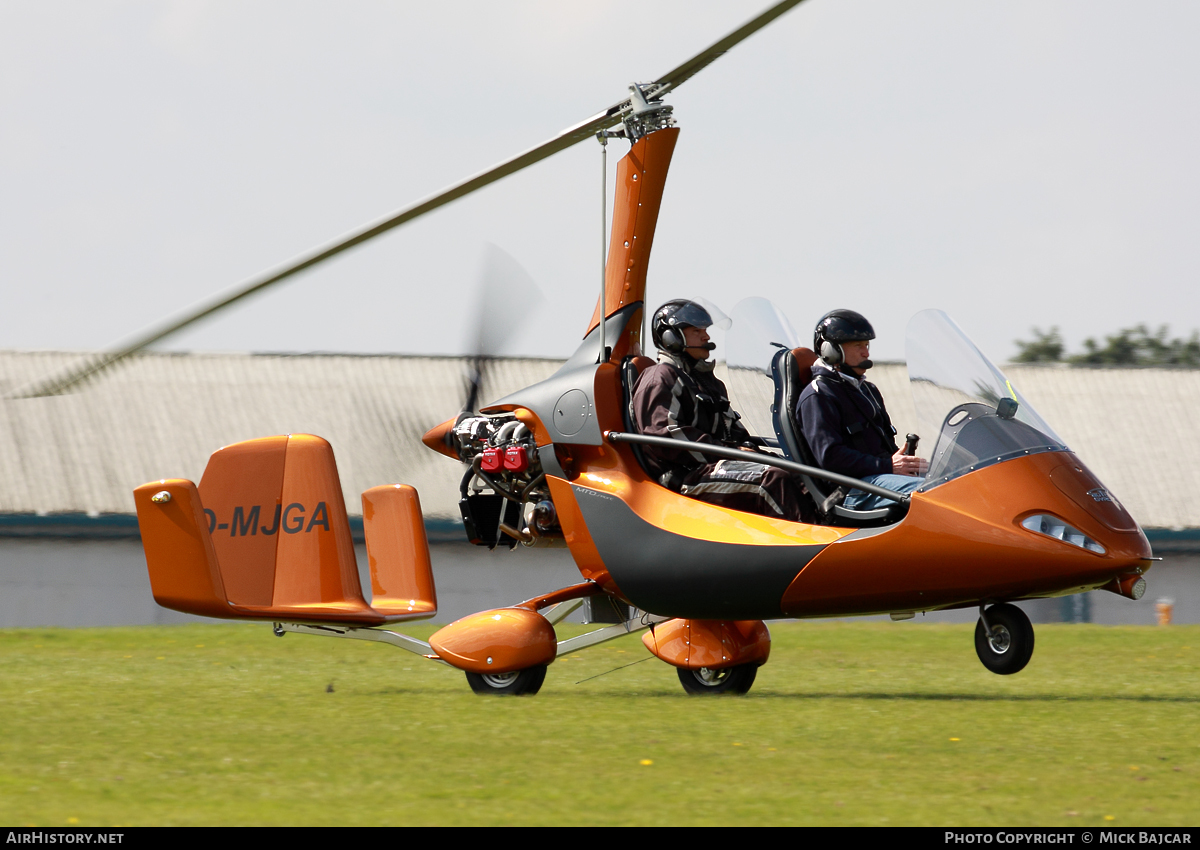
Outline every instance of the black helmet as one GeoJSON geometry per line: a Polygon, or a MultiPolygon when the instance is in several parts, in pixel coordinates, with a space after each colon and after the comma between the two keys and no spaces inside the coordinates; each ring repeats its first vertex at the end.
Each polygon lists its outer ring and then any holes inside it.
{"type": "Polygon", "coordinates": [[[714,324],[712,316],[705,308],[690,300],[679,299],[665,302],[654,314],[651,323],[652,340],[657,349],[674,354],[682,354],[685,349],[685,340],[681,329],[688,327],[706,329],[714,324]]]}
{"type": "Polygon", "coordinates": [[[838,309],[825,314],[818,322],[814,331],[814,350],[824,360],[831,365],[836,366],[844,362],[844,354],[840,343],[854,341],[866,341],[875,339],[875,332],[867,319],[855,311],[843,309],[838,309]]]}

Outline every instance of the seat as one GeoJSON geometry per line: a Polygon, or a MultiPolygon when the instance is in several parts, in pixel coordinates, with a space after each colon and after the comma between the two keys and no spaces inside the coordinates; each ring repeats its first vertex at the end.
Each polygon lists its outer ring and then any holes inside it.
{"type": "MultiPolygon", "coordinates": [[[[775,386],[774,403],[772,409],[773,423],[780,447],[789,459],[813,467],[818,466],[796,418],[800,394],[812,379],[812,367],[818,357],[808,348],[787,349],[782,347],[774,356],[772,362],[772,376],[775,386]]],[[[815,502],[823,524],[840,526],[865,527],[890,524],[902,518],[906,511],[906,504],[898,503],[882,508],[866,511],[849,509],[841,505],[846,493],[829,482],[809,475],[799,475],[802,481],[815,502]]]]}
{"type": "MultiPolygon", "coordinates": [[[[643,370],[654,365],[654,360],[644,356],[628,356],[621,362],[622,406],[623,423],[627,432],[632,433],[638,433],[633,413],[632,402],[637,380],[643,370]]],[[[658,480],[649,471],[640,445],[636,443],[627,443],[642,470],[654,480],[658,480]]]]}

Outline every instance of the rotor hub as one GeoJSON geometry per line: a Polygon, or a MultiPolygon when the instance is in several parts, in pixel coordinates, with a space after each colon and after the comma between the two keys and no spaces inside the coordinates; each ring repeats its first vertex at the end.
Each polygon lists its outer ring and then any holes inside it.
{"type": "Polygon", "coordinates": [[[622,120],[629,143],[635,143],[641,138],[659,130],[666,129],[675,125],[672,106],[664,103],[659,99],[646,100],[641,85],[651,86],[652,84],[634,84],[630,85],[632,111],[622,120]]]}

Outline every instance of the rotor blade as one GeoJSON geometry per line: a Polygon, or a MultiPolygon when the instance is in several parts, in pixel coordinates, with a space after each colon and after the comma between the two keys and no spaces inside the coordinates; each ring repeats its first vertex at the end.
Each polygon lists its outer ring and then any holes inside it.
{"type": "Polygon", "coordinates": [[[453,186],[435,195],[360,228],[278,266],[252,277],[225,293],[195,306],[178,317],[147,329],[132,340],[111,351],[95,354],[60,374],[36,381],[13,392],[9,397],[25,398],[60,394],[76,384],[146,347],[249,296],[355,246],[552,155],[592,136],[600,130],[618,124],[630,105],[628,99],[563,131],[552,139],[453,186]]]}
{"type": "MultiPolygon", "coordinates": [[[[631,98],[625,98],[608,109],[564,130],[551,139],[421,201],[365,225],[315,249],[248,279],[225,293],[196,305],[179,316],[149,328],[128,342],[108,351],[92,355],[62,373],[34,381],[10,393],[9,398],[27,398],[60,394],[86,379],[103,371],[132,354],[213,314],[249,296],[390,230],[540,161],[621,122],[632,109],[631,98]]],[[[675,88],[737,44],[803,1],[783,0],[658,79],[642,91],[646,99],[658,98],[675,88]]]]}
{"type": "Polygon", "coordinates": [[[660,97],[675,88],[714,61],[740,42],[772,22],[804,0],[782,0],[680,65],[658,78],[644,93],[647,99],[660,97]]]}

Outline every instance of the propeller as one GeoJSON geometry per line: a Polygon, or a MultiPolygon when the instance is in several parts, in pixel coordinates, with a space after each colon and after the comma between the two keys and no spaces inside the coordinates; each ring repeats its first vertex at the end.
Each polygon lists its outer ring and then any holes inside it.
{"type": "Polygon", "coordinates": [[[803,0],[782,0],[651,83],[631,86],[630,96],[561,132],[549,140],[416,203],[368,223],[337,238],[241,282],[233,288],[195,305],[177,316],[150,327],[128,340],[106,351],[91,355],[64,371],[38,380],[14,390],[8,397],[27,398],[60,394],[158,341],[290,277],[464,196],[549,157],[605,130],[654,110],[659,100],[740,42],[799,4],[803,0]]]}
{"type": "Polygon", "coordinates": [[[475,412],[479,393],[489,363],[494,360],[506,341],[537,312],[543,302],[543,295],[527,272],[513,257],[489,242],[485,247],[475,306],[476,311],[471,323],[472,341],[465,401],[459,418],[475,412]]]}

